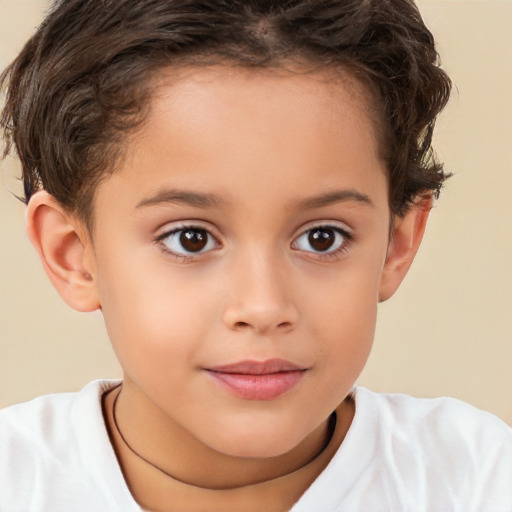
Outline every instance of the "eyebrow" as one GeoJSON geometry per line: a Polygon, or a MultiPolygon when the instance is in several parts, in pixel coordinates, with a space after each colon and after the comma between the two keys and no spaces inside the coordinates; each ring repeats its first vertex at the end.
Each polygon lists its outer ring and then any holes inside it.
{"type": "Polygon", "coordinates": [[[313,209],[328,206],[336,203],[350,201],[355,201],[373,207],[375,206],[371,199],[367,195],[352,189],[346,189],[342,190],[337,190],[318,195],[318,196],[311,197],[301,201],[297,204],[299,209],[313,209]]]}
{"type": "Polygon", "coordinates": [[[183,204],[195,207],[202,208],[218,207],[225,203],[221,197],[214,194],[207,194],[181,190],[172,189],[170,190],[163,190],[148,198],[141,200],[136,206],[136,208],[173,203],[183,204]]]}
{"type": "MultiPolygon", "coordinates": [[[[171,189],[161,191],[152,196],[142,200],[136,205],[136,208],[172,203],[183,204],[194,207],[203,208],[219,207],[226,203],[219,195],[194,192],[183,190],[171,189]]],[[[354,201],[374,207],[373,201],[367,195],[352,189],[346,189],[329,192],[301,200],[298,204],[296,208],[305,210],[319,208],[346,201],[354,201]]]]}

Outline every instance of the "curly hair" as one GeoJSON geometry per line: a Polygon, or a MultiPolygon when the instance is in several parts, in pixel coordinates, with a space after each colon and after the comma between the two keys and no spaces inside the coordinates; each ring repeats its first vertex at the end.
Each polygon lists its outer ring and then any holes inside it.
{"type": "Polygon", "coordinates": [[[26,201],[36,190],[45,189],[63,206],[87,222],[91,216],[95,187],[107,171],[114,172],[122,152],[125,135],[142,123],[151,98],[150,79],[160,70],[173,66],[225,64],[260,69],[280,66],[289,61],[309,64],[316,69],[326,67],[348,71],[370,90],[377,115],[380,148],[389,173],[389,204],[393,214],[403,215],[417,196],[425,194],[437,196],[447,175],[433,154],[431,142],[436,117],[449,99],[451,81],[440,67],[433,37],[412,0],[61,0],[56,2],[44,22],[0,78],[0,86],[6,88],[6,102],[0,120],[8,154],[15,149],[21,162],[26,201]]]}

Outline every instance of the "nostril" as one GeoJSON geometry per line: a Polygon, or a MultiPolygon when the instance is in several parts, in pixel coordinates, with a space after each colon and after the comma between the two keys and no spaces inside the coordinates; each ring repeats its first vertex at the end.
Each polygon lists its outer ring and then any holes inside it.
{"type": "MultiPolygon", "coordinates": [[[[251,327],[251,324],[246,322],[241,321],[237,321],[234,325],[235,328],[239,329],[243,329],[251,327]]],[[[289,322],[281,322],[283,323],[279,323],[276,327],[281,329],[285,329],[289,328],[292,324],[289,322]]]]}

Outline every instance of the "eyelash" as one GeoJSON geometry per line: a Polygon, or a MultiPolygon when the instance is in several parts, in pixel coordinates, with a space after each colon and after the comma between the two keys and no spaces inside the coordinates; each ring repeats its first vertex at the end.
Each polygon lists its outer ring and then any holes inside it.
{"type": "Polygon", "coordinates": [[[328,252],[322,252],[304,251],[312,255],[317,259],[326,260],[336,259],[348,251],[354,240],[353,235],[346,230],[334,225],[324,224],[317,224],[309,227],[298,236],[295,239],[292,245],[303,236],[315,230],[332,230],[339,234],[343,239],[343,241],[338,249],[328,252]]]}
{"type": "MultiPolygon", "coordinates": [[[[306,234],[318,229],[331,230],[339,234],[343,239],[343,243],[336,249],[330,252],[325,252],[303,251],[307,253],[313,254],[316,259],[327,260],[335,259],[346,252],[350,247],[354,240],[353,235],[340,227],[327,224],[320,224],[311,226],[294,239],[292,245],[296,244],[296,241],[306,234]]],[[[206,232],[208,236],[213,238],[216,245],[220,245],[217,239],[207,228],[196,225],[181,225],[160,235],[155,239],[155,243],[159,245],[162,251],[172,256],[185,262],[192,261],[201,255],[211,251],[197,252],[198,253],[182,254],[171,250],[162,242],[172,235],[185,231],[190,231],[197,230],[206,232]]]]}
{"type": "MultiPolygon", "coordinates": [[[[155,243],[159,245],[162,251],[172,256],[185,262],[192,261],[204,253],[200,252],[187,254],[182,254],[171,250],[167,247],[163,241],[175,234],[185,231],[195,231],[193,230],[203,231],[207,233],[209,237],[213,238],[216,244],[219,245],[218,240],[212,234],[208,229],[202,226],[194,225],[181,225],[160,235],[155,239],[155,243]]],[[[204,252],[210,252],[209,250],[204,252]]]]}

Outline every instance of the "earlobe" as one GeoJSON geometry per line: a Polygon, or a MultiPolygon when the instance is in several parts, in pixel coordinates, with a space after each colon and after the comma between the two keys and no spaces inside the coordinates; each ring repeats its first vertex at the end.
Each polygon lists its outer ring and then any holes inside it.
{"type": "Polygon", "coordinates": [[[74,309],[80,311],[93,311],[100,307],[97,293],[92,260],[88,255],[92,249],[89,238],[79,221],[68,214],[56,200],[47,191],[40,191],[32,196],[28,204],[25,217],[27,234],[38,253],[46,273],[56,289],[65,302],[74,309]]]}
{"type": "Polygon", "coordinates": [[[392,231],[386,259],[382,273],[379,291],[379,302],[383,302],[389,298],[395,293],[409,269],[419,248],[424,232],[429,213],[432,207],[432,197],[426,199],[422,199],[414,203],[404,215],[403,217],[396,217],[392,231]]]}

